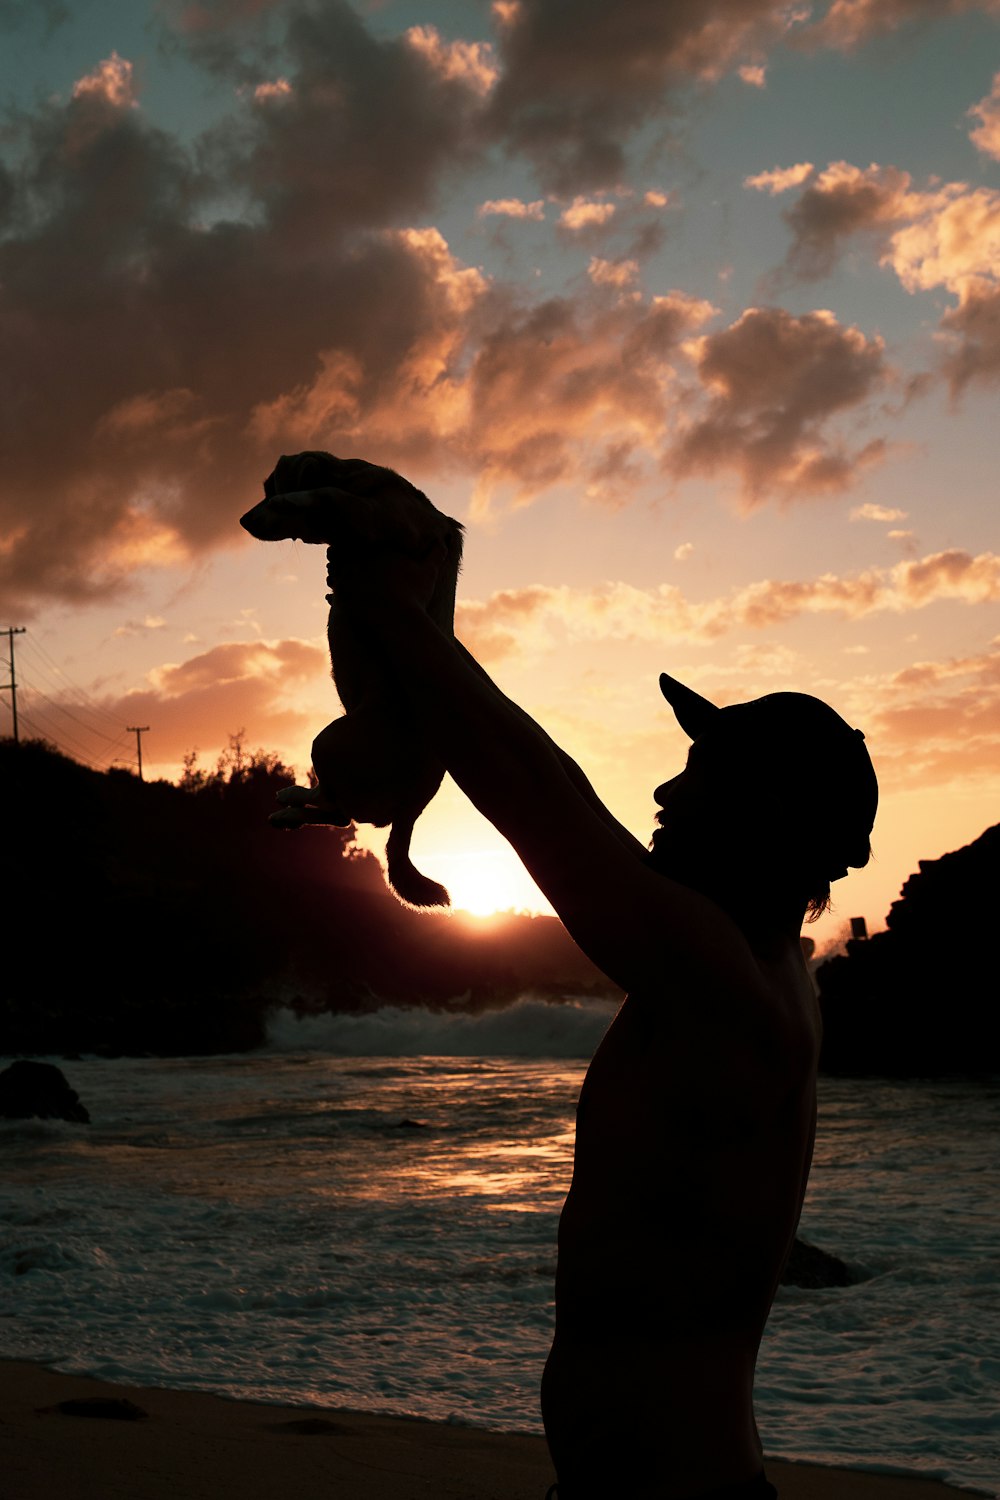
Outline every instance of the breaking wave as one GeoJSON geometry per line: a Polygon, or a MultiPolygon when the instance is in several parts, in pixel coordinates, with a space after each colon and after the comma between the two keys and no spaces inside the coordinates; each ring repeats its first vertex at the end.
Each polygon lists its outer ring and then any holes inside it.
{"type": "Polygon", "coordinates": [[[478,1012],[430,1010],[424,1007],[387,1006],[364,1014],[328,1013],[301,1015],[283,1007],[269,1019],[266,1052],[317,1052],[347,1057],[483,1056],[572,1059],[590,1057],[606,1031],[615,1009],[612,1002],[589,998],[554,1002],[526,995],[506,1007],[478,1012]]]}

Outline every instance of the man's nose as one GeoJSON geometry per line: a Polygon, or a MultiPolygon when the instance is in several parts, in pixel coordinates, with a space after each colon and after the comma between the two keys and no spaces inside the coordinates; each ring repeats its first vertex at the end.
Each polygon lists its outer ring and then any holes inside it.
{"type": "Polygon", "coordinates": [[[665,806],[666,798],[671,788],[680,780],[680,776],[676,776],[663,783],[655,789],[653,794],[654,800],[661,808],[665,806]]]}

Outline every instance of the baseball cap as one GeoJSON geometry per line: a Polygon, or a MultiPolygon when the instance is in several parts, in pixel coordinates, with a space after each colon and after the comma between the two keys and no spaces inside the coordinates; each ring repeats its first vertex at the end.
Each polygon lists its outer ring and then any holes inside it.
{"type": "Polygon", "coordinates": [[[693,740],[706,736],[748,761],[756,775],[763,775],[781,788],[803,784],[816,792],[810,800],[809,822],[826,853],[829,880],[843,877],[848,866],[861,867],[870,856],[869,838],[877,811],[878,783],[862,730],[854,728],[822,700],[807,694],[780,691],[748,702],[720,707],[664,672],[659,679],[660,687],[683,731],[693,740]]]}

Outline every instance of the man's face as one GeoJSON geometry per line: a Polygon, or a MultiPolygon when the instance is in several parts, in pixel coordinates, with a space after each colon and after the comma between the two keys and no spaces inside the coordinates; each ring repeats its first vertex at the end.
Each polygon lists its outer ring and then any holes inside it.
{"type": "Polygon", "coordinates": [[[690,747],[685,767],[681,772],[656,788],[652,796],[660,809],[656,817],[658,827],[653,836],[654,847],[661,842],[680,852],[705,837],[718,816],[720,789],[712,775],[701,741],[697,740],[690,747]]]}

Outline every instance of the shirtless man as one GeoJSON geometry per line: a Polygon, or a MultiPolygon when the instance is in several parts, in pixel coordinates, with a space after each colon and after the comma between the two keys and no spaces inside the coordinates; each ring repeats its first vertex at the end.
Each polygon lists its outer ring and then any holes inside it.
{"type": "Polygon", "coordinates": [[[558,1482],[549,1492],[560,1500],[761,1500],[776,1493],[765,1479],[751,1393],[759,1342],[799,1217],[813,1148],[820,1019],[798,939],[803,916],[827,902],[830,881],[867,862],[878,789],[862,736],[817,699],[784,693],[720,710],[668,676],[660,686],[692,744],[685,769],[653,793],[661,811],[649,850],[608,813],[579,769],[425,613],[435,566],[384,554],[367,560],[342,586],[395,678],[402,699],[462,790],[510,842],[579,945],[628,995],[588,1069],[579,1104],[574,1175],[559,1227],[555,1337],[542,1382],[542,1412],[558,1482]]]}

